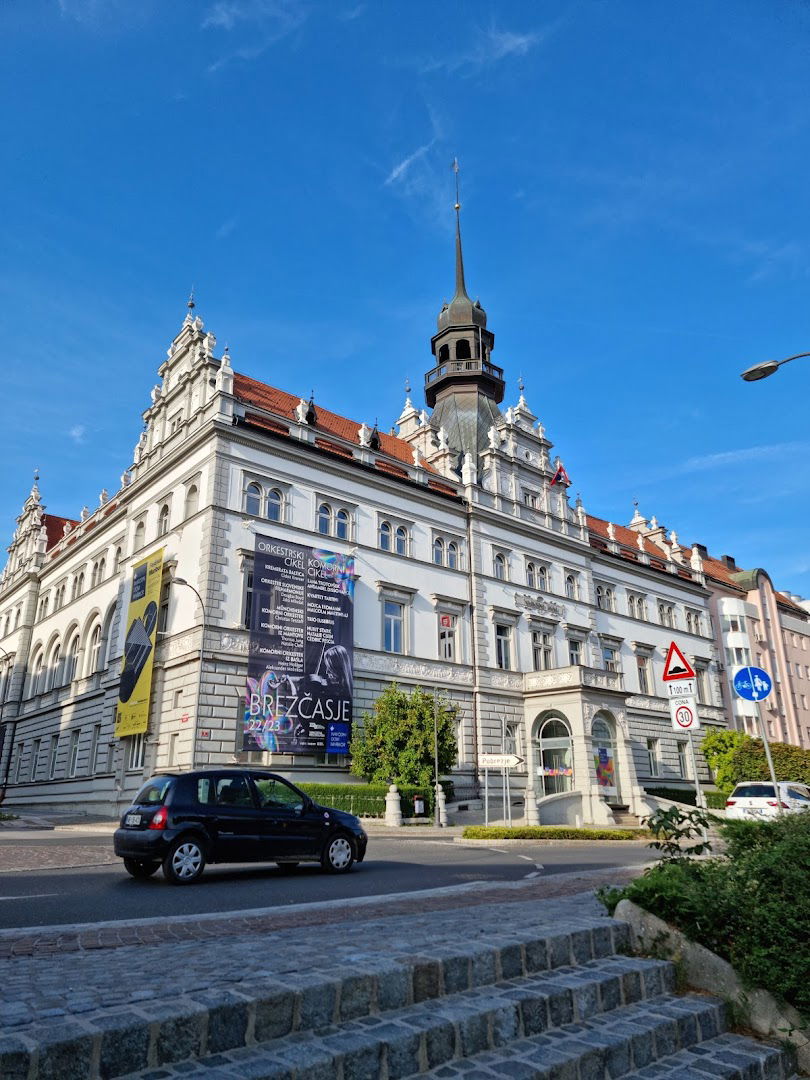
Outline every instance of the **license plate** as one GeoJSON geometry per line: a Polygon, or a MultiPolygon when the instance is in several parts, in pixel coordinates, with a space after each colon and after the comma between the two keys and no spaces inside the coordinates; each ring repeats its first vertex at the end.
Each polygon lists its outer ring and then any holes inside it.
{"type": "Polygon", "coordinates": [[[142,818],[140,814],[134,813],[130,813],[125,816],[125,824],[128,826],[136,826],[141,824],[142,818]]]}
{"type": "Polygon", "coordinates": [[[744,811],[748,816],[755,817],[764,816],[764,810],[760,808],[749,808],[744,811]]]}

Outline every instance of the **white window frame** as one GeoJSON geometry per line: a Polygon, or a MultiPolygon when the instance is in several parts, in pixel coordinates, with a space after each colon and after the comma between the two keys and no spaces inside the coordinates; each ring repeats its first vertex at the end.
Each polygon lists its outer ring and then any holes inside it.
{"type": "Polygon", "coordinates": [[[146,742],[145,733],[141,733],[136,735],[127,736],[126,761],[126,772],[135,772],[142,771],[144,767],[146,742]]]}
{"type": "Polygon", "coordinates": [[[512,623],[500,621],[496,618],[494,625],[495,659],[495,666],[500,670],[510,671],[515,670],[514,658],[514,627],[512,623]]]}
{"type": "Polygon", "coordinates": [[[81,729],[74,729],[71,733],[71,739],[69,748],[68,767],[67,775],[71,778],[77,776],[78,764],[78,757],[81,733],[81,729]]]}
{"type": "Polygon", "coordinates": [[[418,590],[386,582],[378,581],[377,585],[380,604],[380,646],[382,651],[390,655],[410,655],[412,638],[411,625],[413,597],[418,590]],[[386,628],[389,623],[389,619],[395,619],[395,615],[386,611],[387,603],[401,606],[401,651],[390,650],[386,648],[386,628]]]}
{"type": "Polygon", "coordinates": [[[649,777],[658,777],[661,775],[660,742],[659,738],[648,737],[646,740],[646,750],[648,770],[649,777]]]}
{"type": "Polygon", "coordinates": [[[580,596],[580,577],[578,572],[570,568],[564,568],[564,591],[567,598],[573,600],[579,600],[580,596]]]}

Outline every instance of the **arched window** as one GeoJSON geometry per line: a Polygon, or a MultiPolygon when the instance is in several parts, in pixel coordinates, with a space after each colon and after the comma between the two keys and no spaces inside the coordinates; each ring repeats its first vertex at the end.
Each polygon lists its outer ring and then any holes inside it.
{"type": "Polygon", "coordinates": [[[245,511],[250,514],[257,517],[261,516],[262,490],[261,486],[255,482],[251,482],[247,487],[245,493],[245,511]]]}
{"type": "Polygon", "coordinates": [[[321,503],[318,509],[317,518],[317,531],[324,535],[330,535],[332,530],[332,509],[330,505],[326,503],[321,503]]]}
{"type": "Polygon", "coordinates": [[[169,504],[165,503],[160,510],[158,520],[158,530],[157,535],[160,537],[165,536],[169,530],[169,504]]]}
{"type": "Polygon", "coordinates": [[[64,671],[64,684],[70,683],[75,678],[77,666],[80,640],[78,632],[76,632],[71,639],[66,652],[64,671]]]}
{"type": "Polygon", "coordinates": [[[451,541],[447,547],[447,566],[455,570],[458,566],[458,545],[454,542],[451,541]]]}
{"type": "Polygon", "coordinates": [[[98,583],[99,579],[99,566],[98,562],[94,562],[92,567],[91,576],[91,588],[95,587],[98,583]]]}
{"type": "Polygon", "coordinates": [[[450,357],[449,344],[445,344],[440,347],[439,354],[438,358],[440,363],[447,361],[450,357]]]}
{"type": "Polygon", "coordinates": [[[571,599],[577,599],[577,584],[575,575],[571,574],[567,574],[565,580],[565,586],[566,596],[571,599]]]}
{"type": "Polygon", "coordinates": [[[605,605],[604,590],[603,586],[597,584],[596,589],[596,603],[598,608],[604,609],[605,605]]]}
{"type": "Polygon", "coordinates": [[[456,359],[470,359],[471,357],[470,342],[466,339],[459,339],[456,344],[456,359]]]}
{"type": "Polygon", "coordinates": [[[41,650],[35,657],[32,664],[29,682],[29,692],[28,696],[34,696],[42,691],[44,655],[41,650]]]}
{"type": "Polygon", "coordinates": [[[617,796],[618,791],[617,768],[614,737],[609,722],[602,716],[598,715],[593,719],[591,734],[592,752],[597,786],[599,790],[599,794],[607,798],[617,796]]]}
{"type": "Polygon", "coordinates": [[[391,527],[388,521],[381,521],[379,527],[379,546],[382,551],[391,551],[391,527]]]}
{"type": "Polygon", "coordinates": [[[99,669],[102,636],[101,625],[97,623],[94,627],[89,640],[88,654],[87,675],[91,675],[99,669]]]}
{"type": "Polygon", "coordinates": [[[536,578],[536,587],[541,590],[546,591],[548,590],[548,573],[545,566],[541,565],[537,567],[536,578]]]}
{"type": "Polygon", "coordinates": [[[136,524],[134,532],[133,549],[136,551],[143,547],[145,540],[145,523],[141,521],[136,524]]]}
{"type": "Polygon", "coordinates": [[[187,519],[197,513],[199,502],[199,492],[196,484],[192,484],[186,492],[184,511],[184,517],[187,519]]]}
{"type": "Polygon", "coordinates": [[[101,582],[104,580],[106,568],[106,558],[102,557],[99,561],[98,566],[98,581],[101,582]]]}
{"type": "Polygon", "coordinates": [[[636,618],[636,603],[635,598],[631,594],[628,598],[628,613],[631,618],[636,618]]]}
{"type": "Polygon", "coordinates": [[[500,553],[496,553],[493,560],[493,564],[494,576],[499,580],[506,580],[506,561],[504,555],[500,553]]]}
{"type": "Polygon", "coordinates": [[[536,572],[534,563],[530,561],[526,565],[526,585],[531,588],[536,588],[536,572]]]}
{"type": "Polygon", "coordinates": [[[123,554],[122,548],[120,546],[115,549],[113,568],[113,575],[117,575],[120,571],[123,554]]]}
{"type": "Polygon", "coordinates": [[[336,519],[336,536],[340,539],[346,540],[349,539],[349,531],[350,521],[348,512],[342,509],[337,512],[336,519]]]}
{"type": "Polygon", "coordinates": [[[277,522],[282,520],[283,495],[280,490],[273,488],[267,493],[267,511],[266,516],[268,520],[277,522]]]}
{"type": "Polygon", "coordinates": [[[408,537],[407,530],[404,526],[400,526],[396,529],[395,540],[395,550],[398,555],[407,555],[407,545],[408,537]]]}
{"type": "Polygon", "coordinates": [[[433,562],[437,565],[444,565],[444,541],[440,538],[436,538],[433,543],[433,562]]]}
{"type": "Polygon", "coordinates": [[[46,688],[49,690],[57,686],[61,685],[61,649],[59,644],[57,643],[51,655],[47,675],[47,683],[46,688]]]}
{"type": "Polygon", "coordinates": [[[604,598],[605,610],[610,611],[614,611],[614,593],[612,588],[606,586],[604,598]]]}
{"type": "Polygon", "coordinates": [[[535,743],[537,760],[538,794],[548,795],[573,790],[573,760],[571,731],[562,719],[548,718],[540,727],[535,743]]]}

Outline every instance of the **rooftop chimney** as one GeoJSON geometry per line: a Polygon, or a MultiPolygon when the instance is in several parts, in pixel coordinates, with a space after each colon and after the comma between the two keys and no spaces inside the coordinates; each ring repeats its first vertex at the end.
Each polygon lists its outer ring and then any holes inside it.
{"type": "Polygon", "coordinates": [[[697,550],[700,556],[705,559],[709,557],[708,551],[706,546],[699,543],[693,545],[697,550]]]}
{"type": "Polygon", "coordinates": [[[722,563],[730,570],[734,571],[737,569],[736,562],[734,557],[730,555],[723,555],[721,558],[722,563]]]}

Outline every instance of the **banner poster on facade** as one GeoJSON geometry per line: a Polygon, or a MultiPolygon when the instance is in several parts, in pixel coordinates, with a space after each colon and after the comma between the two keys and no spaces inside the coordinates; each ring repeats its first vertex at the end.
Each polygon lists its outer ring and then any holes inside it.
{"type": "Polygon", "coordinates": [[[152,675],[158,616],[158,606],[161,587],[164,549],[161,549],[133,567],[129,606],[126,619],[127,631],[125,639],[115,724],[115,737],[145,733],[148,728],[152,675]]]}
{"type": "Polygon", "coordinates": [[[348,753],[352,717],[354,557],[256,535],[247,683],[245,699],[243,749],[269,751],[287,754],[348,753]]]}
{"type": "Polygon", "coordinates": [[[610,795],[616,794],[616,778],[615,761],[612,749],[607,747],[594,747],[594,761],[597,785],[601,790],[601,794],[610,795]]]}

